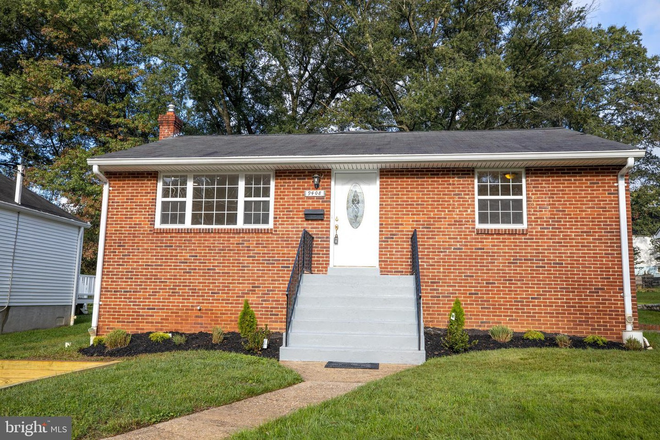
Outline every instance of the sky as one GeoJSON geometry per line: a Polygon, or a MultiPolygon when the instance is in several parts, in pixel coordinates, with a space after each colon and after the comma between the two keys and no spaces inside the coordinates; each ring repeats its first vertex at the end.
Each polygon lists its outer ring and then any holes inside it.
{"type": "Polygon", "coordinates": [[[578,6],[593,5],[591,13],[589,15],[588,24],[595,26],[600,23],[603,27],[607,27],[611,25],[624,26],[629,30],[640,30],[642,33],[642,40],[650,55],[660,55],[660,0],[574,0],[573,4],[578,6]]]}

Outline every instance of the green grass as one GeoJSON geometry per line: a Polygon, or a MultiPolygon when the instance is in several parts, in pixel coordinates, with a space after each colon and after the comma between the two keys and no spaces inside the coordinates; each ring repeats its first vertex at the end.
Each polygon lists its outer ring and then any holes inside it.
{"type": "Polygon", "coordinates": [[[637,292],[637,300],[638,304],[660,304],[660,288],[655,289],[639,289],[637,292]]]}
{"type": "Polygon", "coordinates": [[[660,350],[660,333],[656,332],[644,332],[644,338],[645,336],[655,351],[656,350],[660,350]]]}
{"type": "Polygon", "coordinates": [[[274,360],[221,352],[193,351],[158,354],[138,357],[104,368],[74,373],[24,384],[0,390],[0,416],[72,416],[73,439],[96,439],[117,434],[204,409],[222,405],[294,384],[302,381],[298,374],[281,366],[274,360]]]}
{"type": "Polygon", "coordinates": [[[89,336],[88,331],[91,321],[91,315],[79,315],[76,319],[74,325],[42,330],[35,330],[5,334],[0,335],[0,359],[38,359],[61,360],[87,360],[90,359],[78,353],[78,349],[89,346],[89,336]],[[70,347],[65,348],[65,342],[72,342],[70,347]]]}
{"type": "Polygon", "coordinates": [[[528,439],[657,438],[660,428],[660,375],[658,371],[660,351],[629,352],[609,350],[508,349],[486,352],[476,352],[431,360],[423,365],[366,385],[348,394],[264,425],[255,430],[237,434],[234,439],[284,438],[381,439],[416,438],[469,439],[528,439]]]}
{"type": "Polygon", "coordinates": [[[660,311],[642,310],[638,310],[638,319],[640,324],[653,324],[660,325],[660,311]]]}

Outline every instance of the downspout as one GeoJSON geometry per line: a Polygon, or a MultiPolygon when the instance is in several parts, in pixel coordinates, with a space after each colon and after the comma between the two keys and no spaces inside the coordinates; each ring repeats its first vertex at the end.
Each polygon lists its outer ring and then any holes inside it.
{"type": "Polygon", "coordinates": [[[100,170],[98,165],[93,165],[93,172],[103,184],[103,191],[102,206],[100,222],[99,238],[96,273],[94,289],[93,311],[91,328],[89,329],[90,339],[90,346],[94,338],[97,334],[99,317],[99,313],[101,286],[103,270],[104,251],[105,245],[109,192],[109,182],[100,170]]]}
{"type": "Polygon", "coordinates": [[[76,263],[76,269],[74,273],[73,293],[72,306],[70,320],[70,325],[74,325],[75,321],[75,312],[77,304],[78,293],[78,289],[80,277],[80,270],[82,255],[84,228],[80,226],[79,230],[76,263]]]}
{"type": "MultiPolygon", "coordinates": [[[[632,304],[629,254],[628,231],[627,208],[625,176],[634,165],[634,158],[628,158],[626,165],[622,168],[618,174],[618,190],[619,206],[620,228],[621,254],[623,286],[624,307],[626,330],[627,333],[633,331],[633,317],[632,304]]],[[[624,331],[624,341],[627,338],[624,331]]]]}

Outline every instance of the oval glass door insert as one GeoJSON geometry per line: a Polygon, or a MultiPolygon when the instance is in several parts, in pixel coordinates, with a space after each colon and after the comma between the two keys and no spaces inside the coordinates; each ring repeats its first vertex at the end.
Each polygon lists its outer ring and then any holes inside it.
{"type": "Polygon", "coordinates": [[[364,194],[359,184],[353,183],[348,191],[346,208],[347,210],[348,221],[352,228],[357,229],[361,224],[364,214],[365,203],[364,194]]]}

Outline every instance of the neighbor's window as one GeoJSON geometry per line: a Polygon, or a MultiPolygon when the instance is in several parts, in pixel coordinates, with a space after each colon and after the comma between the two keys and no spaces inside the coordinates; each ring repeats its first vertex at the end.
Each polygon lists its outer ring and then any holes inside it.
{"type": "Polygon", "coordinates": [[[172,175],[163,174],[159,182],[160,186],[157,219],[157,226],[232,227],[263,227],[271,225],[272,205],[272,173],[224,173],[222,174],[202,174],[172,175]]]}
{"type": "Polygon", "coordinates": [[[497,170],[493,171],[479,170],[476,173],[476,197],[477,227],[492,227],[505,228],[526,226],[525,175],[524,170],[497,170]]]}

